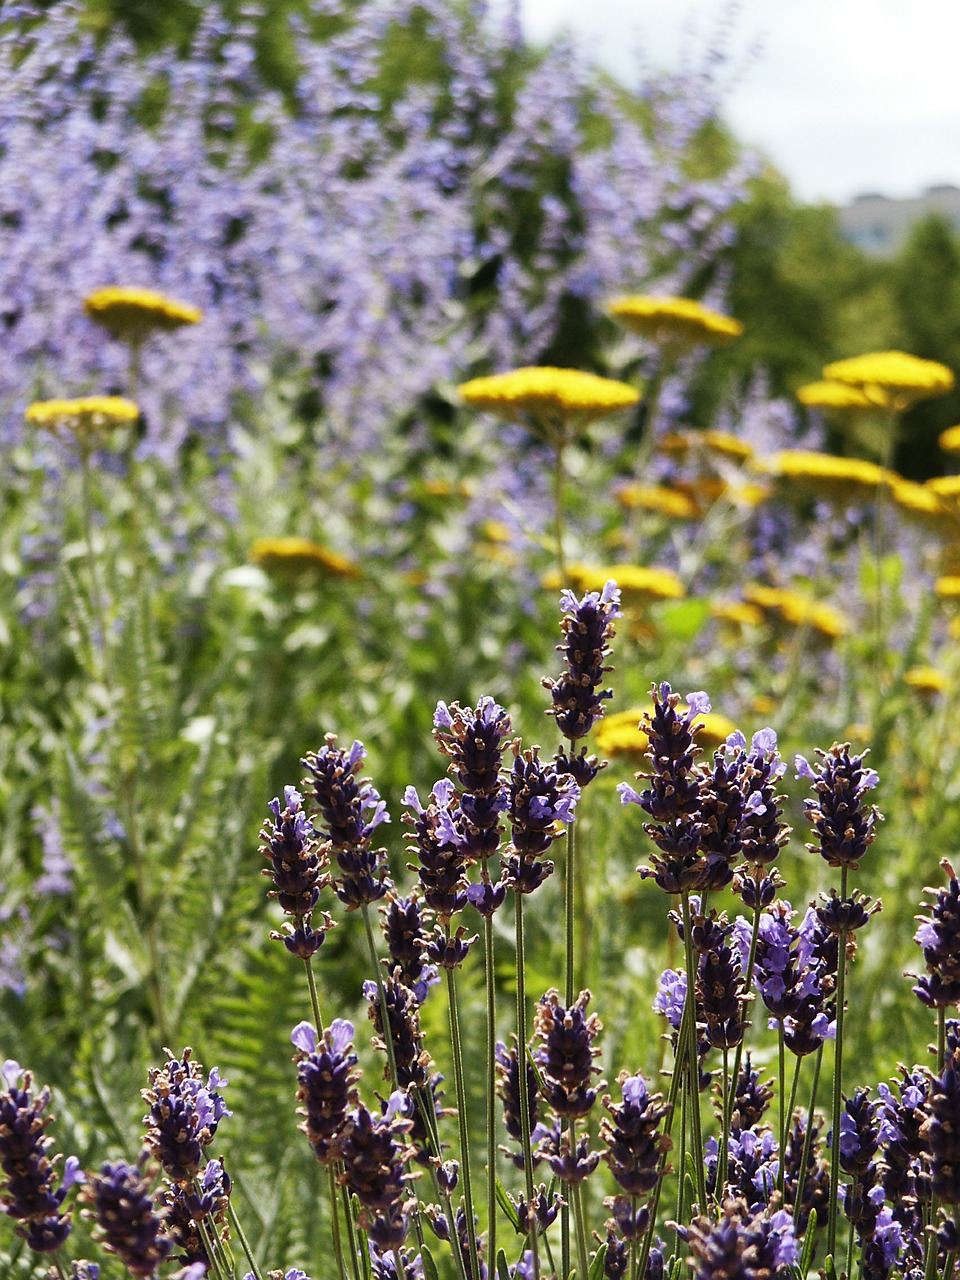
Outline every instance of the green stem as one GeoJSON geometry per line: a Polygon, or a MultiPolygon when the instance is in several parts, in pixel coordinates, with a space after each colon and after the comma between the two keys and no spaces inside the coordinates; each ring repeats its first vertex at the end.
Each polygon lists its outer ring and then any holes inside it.
{"type": "MultiPolygon", "coordinates": [[[[840,1156],[839,1125],[842,1106],[842,1068],[846,951],[846,933],[842,931],[838,938],[837,1005],[835,1056],[834,1065],[831,1166],[831,1177],[828,1224],[827,1255],[833,1255],[835,1250],[839,1197],[840,1156]]],[[[844,865],[841,869],[841,881],[840,896],[843,901],[847,896],[848,867],[844,865]]]]}
{"type": "Polygon", "coordinates": [[[52,1256],[54,1265],[60,1280],[68,1280],[65,1272],[59,1255],[59,1251],[55,1251],[52,1256]]]}
{"type": "MultiPolygon", "coordinates": [[[[356,1230],[348,1188],[344,1184],[340,1189],[346,1227],[353,1280],[361,1280],[361,1269],[358,1254],[358,1247],[356,1230]]],[[[332,1168],[331,1169],[331,1180],[333,1179],[332,1168]]]]}
{"type": "MultiPolygon", "coordinates": [[[[248,1265],[256,1280],[262,1280],[262,1276],[235,1208],[231,1200],[229,1207],[230,1219],[235,1230],[248,1265]]],[[[342,1259],[340,1259],[341,1265],[340,1275],[343,1280],[342,1259]]]]}
{"type": "Polygon", "coordinates": [[[332,1240],[339,1279],[346,1280],[346,1270],[343,1252],[337,1197],[337,1187],[333,1164],[329,1163],[327,1167],[330,1204],[331,1212],[331,1224],[332,1240]]]}
{"type": "MultiPolygon", "coordinates": [[[[739,1082],[744,1040],[742,1039],[736,1047],[733,1070],[724,1104],[724,1127],[729,1134],[737,1086],[739,1082]]],[[[747,998],[750,994],[758,944],[759,927],[762,908],[758,900],[755,907],[748,963],[743,985],[744,1001],[744,1008],[747,1009],[747,998]]],[[[718,1163],[717,1186],[721,1189],[726,1178],[728,1154],[725,1146],[719,1152],[718,1163]]]]}
{"type": "MultiPolygon", "coordinates": [[[[688,1031],[688,1005],[685,1001],[674,1056],[674,1066],[668,1091],[663,1133],[668,1139],[671,1134],[682,1077],[682,1065],[686,1056],[686,1043],[688,1031]]],[[[664,1175],[667,1162],[667,1151],[661,1154],[658,1166],[658,1178],[651,1197],[649,1224],[645,1234],[637,1270],[640,1276],[645,1276],[647,1262],[657,1224],[657,1216],[660,1196],[665,1180],[664,1175]]],[[[681,1149],[685,1130],[685,1122],[681,1123],[681,1149]]],[[[683,1172],[681,1166],[680,1177],[682,1182],[683,1172]]]]}
{"type": "Polygon", "coordinates": [[[779,1155],[778,1189],[782,1195],[783,1190],[785,1169],[786,1135],[786,1091],[785,1082],[786,1078],[784,1033],[783,1020],[781,1017],[778,1021],[778,1067],[779,1103],[779,1155]]]}
{"type": "Polygon", "coordinates": [[[557,560],[562,587],[567,585],[566,563],[564,552],[565,509],[564,502],[564,480],[565,476],[564,459],[566,440],[561,433],[554,441],[554,465],[553,474],[554,518],[557,560]]]}
{"type": "MultiPolygon", "coordinates": [[[[524,949],[523,893],[516,892],[515,896],[517,1007],[517,1023],[521,1134],[524,1167],[526,1199],[532,1210],[534,1203],[534,1190],[530,1116],[527,1083],[527,1036],[524,949]]],[[[534,1224],[528,1235],[533,1260],[534,1280],[540,1280],[540,1264],[536,1225],[534,1224]]]]}
{"type": "Polygon", "coordinates": [[[446,972],[451,1040],[457,1101],[458,1121],[461,1155],[461,1175],[463,1183],[464,1202],[471,1267],[471,1275],[477,1280],[481,1276],[473,1204],[468,1119],[467,1115],[462,1046],[454,969],[447,967],[446,972]]]}
{"type": "MultiPolygon", "coordinates": [[[[572,1185],[576,1228],[578,1259],[582,1280],[587,1280],[589,1273],[589,1267],[585,1218],[583,1203],[582,1185],[578,1183],[572,1185]]],[[[571,1151],[575,1152],[574,1120],[571,1120],[570,1131],[571,1151]]]]}
{"type": "Polygon", "coordinates": [[[389,1078],[394,1089],[398,1088],[398,1077],[393,1040],[386,999],[385,986],[383,981],[381,965],[377,955],[372,926],[370,919],[369,904],[363,903],[362,910],[369,951],[377,986],[379,1008],[384,1041],[388,1062],[389,1078]]]}
{"type": "MultiPolygon", "coordinates": [[[[629,1252],[629,1272],[630,1280],[637,1280],[638,1277],[636,1239],[636,1234],[632,1232],[628,1246],[629,1252]]],[[[633,1224],[636,1220],[638,1205],[638,1196],[631,1196],[631,1221],[633,1224]]]]}
{"type": "Polygon", "coordinates": [[[689,890],[681,894],[681,904],[684,928],[684,944],[687,986],[685,1005],[690,1005],[692,1030],[688,1043],[688,1069],[690,1100],[691,1137],[694,1152],[695,1180],[700,1212],[705,1212],[707,1203],[704,1166],[702,1161],[703,1143],[700,1109],[698,1048],[696,1030],[696,977],[689,898],[689,890]]]}
{"type": "MultiPolygon", "coordinates": [[[[575,929],[576,906],[575,897],[576,841],[577,821],[572,821],[567,828],[566,838],[567,852],[564,889],[565,911],[565,1004],[568,1010],[573,1004],[575,997],[575,929]]],[[[571,742],[571,753],[574,746],[571,742]]]]}
{"type": "Polygon", "coordinates": [[[785,1156],[787,1145],[787,1139],[792,1129],[793,1118],[796,1104],[802,1058],[797,1055],[794,1070],[786,1122],[782,1132],[780,1167],[778,1186],[782,1197],[784,1192],[785,1180],[785,1156]]]}
{"type": "Polygon", "coordinates": [[[496,1025],[494,945],[493,918],[487,913],[484,917],[484,946],[487,1044],[486,1065],[487,1172],[487,1257],[495,1267],[496,1253],[497,1204],[496,1195],[496,1080],[495,1071],[496,1025]]]}
{"type": "Polygon", "coordinates": [[[220,1280],[232,1280],[231,1272],[225,1272],[218,1245],[218,1240],[215,1233],[210,1231],[210,1224],[204,1220],[200,1220],[196,1224],[213,1274],[220,1280]]]}
{"type": "Polygon", "coordinates": [[[304,957],[304,963],[317,1035],[322,1036],[324,1031],[324,1027],[320,1009],[317,988],[313,971],[311,957],[304,957]]]}
{"type": "Polygon", "coordinates": [[[812,1135],[814,1123],[814,1113],[823,1057],[823,1043],[822,1040],[815,1057],[814,1074],[807,1117],[807,1121],[800,1167],[798,1174],[797,1185],[793,1205],[794,1218],[797,1222],[802,1211],[803,1195],[805,1185],[807,1168],[812,1144],[812,1135]]]}

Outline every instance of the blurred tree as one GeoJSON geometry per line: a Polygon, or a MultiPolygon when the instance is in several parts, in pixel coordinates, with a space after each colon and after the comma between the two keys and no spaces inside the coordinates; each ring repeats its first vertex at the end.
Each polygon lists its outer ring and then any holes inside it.
{"type": "MultiPolygon", "coordinates": [[[[960,240],[941,216],[928,216],[913,227],[902,249],[889,265],[889,292],[898,317],[898,345],[915,355],[942,362],[960,374],[960,240]]],[[[936,439],[943,430],[960,421],[960,391],[955,389],[950,395],[918,404],[904,419],[898,462],[906,474],[926,476],[944,470],[936,439]]]]}

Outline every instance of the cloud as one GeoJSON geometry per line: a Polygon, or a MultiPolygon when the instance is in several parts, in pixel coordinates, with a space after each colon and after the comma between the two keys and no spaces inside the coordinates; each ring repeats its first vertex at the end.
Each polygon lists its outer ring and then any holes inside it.
{"type": "MultiPolygon", "coordinates": [[[[914,194],[933,182],[960,181],[960,97],[956,89],[956,46],[960,31],[959,0],[795,0],[790,5],[763,0],[741,0],[728,43],[735,73],[727,102],[727,116],[740,139],[760,146],[787,175],[800,198],[845,201],[862,189],[882,190],[892,195],[914,194]],[[750,50],[760,43],[761,56],[750,62],[750,50]]],[[[543,42],[565,26],[574,32],[583,49],[628,84],[637,80],[640,62],[656,68],[675,69],[696,42],[701,49],[714,41],[732,7],[724,0],[705,0],[687,5],[668,0],[520,0],[529,38],[543,42]]]]}

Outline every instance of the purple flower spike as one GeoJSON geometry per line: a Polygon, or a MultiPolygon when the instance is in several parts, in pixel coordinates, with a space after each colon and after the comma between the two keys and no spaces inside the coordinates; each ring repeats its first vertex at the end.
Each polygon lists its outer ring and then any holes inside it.
{"type": "Polygon", "coordinates": [[[327,734],[324,747],[300,761],[309,772],[303,786],[311,791],[320,816],[322,833],[333,848],[340,874],[335,883],[337,894],[350,912],[381,899],[390,888],[385,850],[371,848],[371,835],[381,823],[390,821],[385,805],[369,780],[358,778],[366,753],[362,743],[355,741],[349,751],[336,747],[337,735],[327,734]]]}
{"type": "Polygon", "coordinates": [[[121,1162],[104,1164],[99,1174],[92,1174],[83,1196],[98,1227],[102,1246],[105,1251],[118,1257],[132,1275],[145,1280],[154,1276],[173,1248],[173,1242],[163,1234],[163,1222],[156,1212],[149,1190],[149,1181],[143,1175],[146,1152],[136,1167],[121,1162]]]}
{"type": "Polygon", "coordinates": [[[355,1095],[357,1056],[352,1050],[353,1026],[345,1020],[336,1020],[318,1040],[314,1027],[301,1023],[295,1031],[295,1043],[300,1051],[297,1073],[300,1128],[306,1135],[318,1160],[325,1164],[336,1157],[335,1144],[355,1095]]]}
{"type": "Polygon", "coordinates": [[[604,1157],[616,1181],[628,1196],[645,1198],[653,1191],[659,1178],[661,1155],[670,1145],[669,1140],[658,1132],[667,1110],[660,1094],[651,1095],[642,1074],[631,1076],[622,1073],[619,1079],[622,1097],[621,1104],[613,1104],[609,1095],[604,1096],[603,1104],[610,1116],[601,1122],[601,1136],[607,1147],[604,1157]]]}
{"type": "Polygon", "coordinates": [[[554,765],[541,762],[537,746],[522,753],[518,739],[513,745],[515,759],[510,778],[510,803],[511,841],[510,852],[504,860],[504,881],[519,893],[531,893],[553,872],[554,864],[543,860],[543,856],[560,833],[560,824],[569,824],[574,820],[576,806],[580,796],[580,789],[569,775],[559,775],[554,765]]]}
{"type": "Polygon", "coordinates": [[[811,852],[818,852],[830,866],[856,869],[876,835],[875,826],[883,818],[875,805],[864,805],[863,797],[878,781],[875,771],[864,768],[863,762],[866,752],[859,756],[851,756],[849,743],[833,744],[828,752],[816,751],[822,763],[814,769],[807,764],[803,776],[813,775],[813,787],[817,798],[805,802],[805,815],[818,839],[818,845],[807,845],[811,852]]]}
{"type": "Polygon", "coordinates": [[[561,735],[572,743],[585,736],[604,713],[603,702],[612,697],[612,690],[600,688],[606,674],[614,668],[604,663],[610,654],[609,642],[615,634],[615,620],[621,616],[619,590],[614,580],[609,580],[601,592],[587,592],[579,601],[570,590],[561,594],[563,644],[556,648],[565,658],[565,671],[555,680],[544,678],[542,683],[551,693],[553,705],[547,714],[554,715],[561,735]]]}
{"type": "Polygon", "coordinates": [[[48,1156],[54,1140],[44,1133],[55,1117],[46,1113],[51,1099],[49,1087],[33,1094],[30,1072],[22,1072],[16,1061],[8,1060],[3,1065],[3,1078],[9,1087],[0,1094],[0,1168],[4,1177],[0,1189],[0,1205],[5,1213],[17,1222],[16,1231],[34,1252],[43,1254],[55,1252],[66,1240],[71,1231],[70,1213],[64,1211],[64,1201],[70,1188],[85,1180],[76,1157],[68,1157],[58,1188],[53,1187],[59,1156],[48,1156]]]}
{"type": "Polygon", "coordinates": [[[212,1142],[221,1119],[231,1116],[218,1089],[227,1085],[216,1068],[211,1069],[206,1084],[203,1080],[203,1068],[191,1059],[191,1050],[186,1048],[181,1060],[169,1058],[163,1068],[150,1070],[149,1087],[141,1093],[150,1108],[144,1119],[146,1126],[145,1145],[160,1163],[168,1177],[175,1183],[190,1183],[199,1173],[204,1150],[212,1142]]]}
{"type": "Polygon", "coordinates": [[[552,988],[539,1000],[535,1013],[535,1033],[540,1042],[535,1057],[543,1078],[544,1097],[559,1117],[575,1119],[588,1114],[597,1096],[594,1080],[600,1073],[593,1063],[600,1051],[593,1044],[602,1027],[596,1014],[587,1015],[585,1011],[590,999],[589,991],[582,991],[575,1003],[568,1009],[561,1005],[558,992],[552,988]]]}
{"type": "Polygon", "coordinates": [[[276,899],[288,918],[281,932],[272,932],[270,937],[282,941],[290,952],[304,959],[312,957],[323,943],[326,932],[334,925],[329,916],[321,911],[319,922],[312,919],[322,891],[332,880],[325,870],[329,862],[326,851],[315,837],[313,824],[302,809],[302,797],[291,785],[284,788],[284,808],[276,798],[269,805],[273,820],[265,824],[260,833],[260,852],[272,865],[261,873],[272,879],[273,888],[267,895],[276,899]]]}

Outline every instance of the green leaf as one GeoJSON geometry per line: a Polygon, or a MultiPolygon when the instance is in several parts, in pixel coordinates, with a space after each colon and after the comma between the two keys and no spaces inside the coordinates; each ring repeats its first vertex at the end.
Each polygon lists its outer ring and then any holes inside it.
{"type": "Polygon", "coordinates": [[[500,1179],[496,1178],[495,1193],[497,1202],[504,1214],[511,1223],[518,1234],[525,1234],[521,1229],[517,1212],[506,1191],[500,1179]]]}
{"type": "Polygon", "coordinates": [[[837,1275],[835,1263],[832,1253],[826,1257],[824,1264],[824,1272],[827,1280],[837,1280],[837,1275]]]}
{"type": "Polygon", "coordinates": [[[805,1231],[802,1252],[798,1268],[801,1276],[806,1276],[810,1269],[814,1250],[817,1225],[817,1213],[815,1209],[811,1209],[805,1231]]]}
{"type": "Polygon", "coordinates": [[[504,1250],[501,1248],[497,1250],[496,1265],[498,1280],[510,1280],[508,1264],[504,1250]]]}
{"type": "Polygon", "coordinates": [[[423,1268],[424,1280],[439,1280],[439,1275],[436,1263],[428,1247],[424,1244],[421,1248],[421,1259],[423,1268]]]}
{"type": "Polygon", "coordinates": [[[603,1268],[608,1246],[605,1241],[599,1247],[590,1264],[588,1274],[588,1280],[599,1280],[603,1273],[603,1268]]]}

